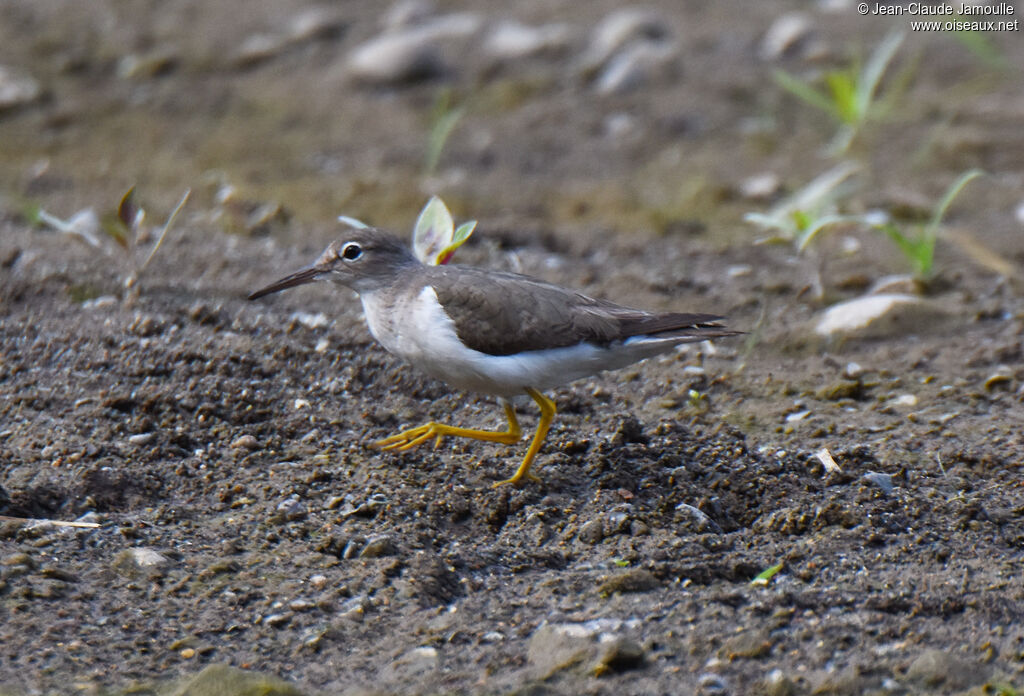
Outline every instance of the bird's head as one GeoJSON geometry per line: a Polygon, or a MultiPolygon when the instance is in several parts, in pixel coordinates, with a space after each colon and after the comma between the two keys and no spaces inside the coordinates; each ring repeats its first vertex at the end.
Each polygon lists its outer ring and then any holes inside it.
{"type": "Polygon", "coordinates": [[[313,264],[287,276],[249,295],[248,299],[253,300],[289,288],[324,279],[343,285],[361,294],[375,291],[393,284],[398,275],[419,263],[408,248],[397,237],[368,226],[356,226],[343,222],[345,229],[341,238],[331,243],[313,264]]]}

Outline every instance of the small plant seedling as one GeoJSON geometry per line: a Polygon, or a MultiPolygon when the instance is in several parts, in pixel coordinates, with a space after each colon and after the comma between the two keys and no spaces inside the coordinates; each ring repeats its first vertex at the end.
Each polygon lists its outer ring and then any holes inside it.
{"type": "Polygon", "coordinates": [[[124,252],[128,260],[130,270],[124,281],[124,286],[128,292],[128,297],[135,297],[139,294],[138,284],[139,276],[148,266],[162,245],[177,215],[184,206],[192,191],[187,189],[177,205],[168,216],[154,242],[143,260],[139,262],[138,247],[150,232],[144,228],[145,211],[135,203],[135,186],[124,194],[118,208],[116,216],[106,220],[102,227],[104,231],[124,252]]]}
{"type": "MultiPolygon", "coordinates": [[[[886,109],[876,101],[877,89],[890,63],[904,40],[903,32],[893,32],[886,36],[876,48],[862,68],[857,60],[847,68],[829,71],[824,74],[825,90],[820,89],[780,68],[774,72],[774,78],[778,85],[802,101],[829,114],[839,125],[839,129],[828,148],[831,153],[838,155],[845,153],[867,122],[879,116],[886,109]]],[[[890,100],[899,94],[901,90],[893,88],[889,94],[890,100]]],[[[905,82],[909,75],[909,71],[901,81],[905,82]]]]}
{"type": "Polygon", "coordinates": [[[775,235],[758,241],[763,242],[790,242],[794,244],[798,253],[802,253],[825,228],[837,224],[859,222],[859,217],[838,214],[838,201],[847,192],[849,179],[859,168],[847,161],[818,176],[803,188],[778,204],[767,214],[749,212],[743,219],[775,235]]]}
{"type": "Polygon", "coordinates": [[[752,579],[751,584],[757,586],[767,586],[771,580],[783,567],[783,563],[778,563],[778,564],[771,566],[760,573],[752,579]]]}
{"type": "Polygon", "coordinates": [[[687,395],[687,401],[686,405],[689,410],[699,414],[705,413],[709,410],[710,406],[708,398],[706,394],[695,389],[689,389],[687,395]]]}
{"type": "Polygon", "coordinates": [[[900,250],[911,267],[913,274],[920,280],[926,281],[932,278],[934,273],[934,254],[939,235],[941,222],[951,204],[969,182],[983,175],[981,170],[971,170],[961,175],[949,188],[934,210],[928,224],[917,229],[915,233],[908,234],[893,223],[888,221],[874,227],[888,235],[900,250]]]}
{"type": "Polygon", "coordinates": [[[176,217],[189,198],[191,190],[187,189],[178,203],[166,220],[144,258],[140,258],[139,247],[150,236],[150,231],[144,227],[145,211],[135,203],[135,188],[133,185],[123,196],[115,214],[108,215],[102,222],[91,208],[77,212],[67,220],[63,220],[41,209],[36,209],[33,218],[63,233],[78,238],[97,251],[110,254],[114,248],[122,250],[128,270],[123,283],[126,290],[125,301],[133,299],[139,295],[138,283],[140,275],[148,266],[162,245],[176,217]],[[116,246],[106,245],[98,234],[101,230],[116,246]]]}
{"type": "MultiPolygon", "coordinates": [[[[456,228],[451,214],[444,202],[437,196],[432,196],[421,211],[414,227],[412,245],[415,256],[423,263],[429,265],[444,265],[448,263],[457,249],[471,236],[477,224],[475,220],[466,222],[456,228]]],[[[336,219],[357,229],[371,229],[371,225],[350,216],[341,215],[336,219]]]]}
{"type": "Polygon", "coordinates": [[[975,29],[960,29],[952,31],[952,37],[957,41],[983,64],[992,70],[1004,71],[1010,68],[1009,62],[999,47],[989,39],[986,33],[975,29]]]}
{"type": "Polygon", "coordinates": [[[477,224],[475,220],[465,222],[456,229],[450,212],[442,200],[434,195],[424,207],[418,218],[413,231],[413,251],[421,262],[431,265],[443,265],[448,263],[456,250],[460,246],[471,236],[477,224]]]}
{"type": "Polygon", "coordinates": [[[465,114],[466,109],[461,106],[454,106],[450,90],[445,90],[436,99],[432,115],[424,163],[424,174],[431,177],[436,171],[445,146],[452,132],[465,114]]]}

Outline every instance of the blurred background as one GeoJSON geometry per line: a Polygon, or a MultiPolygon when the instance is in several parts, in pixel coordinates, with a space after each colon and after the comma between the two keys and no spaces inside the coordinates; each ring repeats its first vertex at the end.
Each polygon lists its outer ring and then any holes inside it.
{"type": "MultiPolygon", "coordinates": [[[[611,1],[499,3],[419,0],[319,2],[156,0],[9,0],[0,5],[0,194],[8,213],[35,206],[66,216],[87,207],[110,211],[133,184],[160,213],[171,209],[187,186],[194,190],[191,210],[203,209],[214,227],[233,233],[290,232],[325,225],[341,212],[384,227],[407,230],[430,193],[441,195],[459,218],[476,217],[488,225],[623,234],[681,234],[725,244],[747,243],[766,232],[743,217],[770,208],[839,164],[852,168],[829,205],[844,214],[878,211],[913,221],[927,218],[955,178],[975,167],[993,175],[964,202],[997,249],[1022,229],[1024,176],[1024,44],[1017,30],[915,30],[915,20],[957,20],[957,16],[910,15],[908,3],[882,6],[905,14],[885,17],[875,2],[863,16],[851,0],[809,2],[659,1],[628,5],[611,1]]],[[[1012,3],[985,20],[1020,20],[1012,3]]]]}

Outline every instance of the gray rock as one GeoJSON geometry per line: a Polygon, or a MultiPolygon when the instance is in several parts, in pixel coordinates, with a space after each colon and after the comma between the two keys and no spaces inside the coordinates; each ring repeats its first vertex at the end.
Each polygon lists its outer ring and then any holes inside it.
{"type": "Polygon", "coordinates": [[[724,696],[730,693],[730,689],[727,681],[720,675],[713,673],[703,673],[698,679],[698,694],[701,696],[724,696]]]}
{"type": "Polygon", "coordinates": [[[175,692],[192,696],[252,696],[256,694],[263,696],[304,696],[304,692],[292,685],[274,676],[240,669],[224,664],[214,664],[207,667],[175,692]]]}
{"type": "Polygon", "coordinates": [[[760,56],[766,60],[775,60],[795,52],[811,37],[813,30],[813,22],[809,16],[801,12],[792,12],[778,17],[769,28],[762,39],[760,49],[760,56]]]}
{"type": "Polygon", "coordinates": [[[447,67],[442,58],[442,46],[470,37],[479,31],[482,21],[477,14],[461,13],[443,16],[413,27],[387,32],[357,47],[349,56],[347,63],[349,75],[357,81],[369,84],[389,85],[413,82],[432,77],[440,73],[447,67]]]}
{"type": "Polygon", "coordinates": [[[585,77],[593,75],[624,47],[629,43],[667,40],[671,33],[668,24],[660,14],[650,9],[633,7],[617,10],[606,16],[594,31],[590,44],[582,60],[582,67],[585,77]]]}
{"type": "Polygon", "coordinates": [[[344,23],[335,12],[323,7],[309,7],[299,12],[289,21],[286,33],[289,41],[296,43],[320,39],[334,38],[344,27],[344,23]]]}
{"type": "Polygon", "coordinates": [[[259,442],[255,437],[249,434],[244,434],[235,439],[230,446],[233,449],[239,449],[254,450],[259,448],[259,442]]]}
{"type": "Polygon", "coordinates": [[[396,551],[396,546],[391,536],[384,534],[379,534],[369,538],[358,555],[363,558],[377,558],[394,555],[396,551]]]}
{"type": "Polygon", "coordinates": [[[788,676],[780,669],[774,669],[758,684],[759,688],[758,693],[764,694],[764,696],[795,696],[799,692],[796,682],[788,676]]]}
{"type": "Polygon", "coordinates": [[[579,624],[544,624],[536,630],[530,639],[526,658],[536,670],[538,678],[546,679],[557,673],[576,666],[593,659],[596,655],[596,645],[593,634],[589,631],[581,628],[579,624]]]}
{"type": "Polygon", "coordinates": [[[571,29],[569,25],[560,23],[537,26],[530,26],[514,21],[504,21],[494,27],[483,46],[485,54],[493,60],[500,62],[518,60],[542,54],[556,54],[568,49],[571,37],[571,29]]]}
{"type": "Polygon", "coordinates": [[[263,623],[266,625],[277,628],[282,627],[289,623],[294,616],[294,612],[287,611],[269,615],[263,618],[263,623]]]}
{"type": "Polygon", "coordinates": [[[143,547],[133,547],[120,552],[113,561],[112,568],[118,575],[131,579],[158,577],[163,576],[172,564],[171,560],[162,554],[151,548],[143,547]]]}
{"type": "Polygon", "coordinates": [[[180,57],[177,51],[171,47],[159,47],[143,53],[134,53],[123,56],[117,63],[117,76],[123,79],[147,79],[166,74],[174,70],[180,61],[180,57]]]}
{"type": "Polygon", "coordinates": [[[42,96],[42,89],[38,81],[31,77],[6,66],[0,65],[0,112],[33,103],[42,96]]]}
{"type": "Polygon", "coordinates": [[[431,646],[420,646],[405,653],[393,661],[384,671],[384,678],[391,681],[409,684],[420,682],[429,674],[438,670],[441,664],[441,656],[439,651],[431,646]]]}
{"type": "Polygon", "coordinates": [[[910,334],[921,330],[933,330],[948,323],[955,316],[946,303],[941,305],[912,295],[892,293],[868,295],[834,305],[826,310],[819,318],[814,329],[817,336],[833,339],[852,337],[879,337],[910,334]]]}
{"type": "Polygon", "coordinates": [[[585,543],[596,544],[602,540],[604,535],[603,526],[600,520],[590,520],[581,527],[578,533],[578,538],[585,543]]]}
{"type": "Polygon", "coordinates": [[[739,193],[745,199],[756,201],[768,201],[775,197],[781,190],[781,180],[779,176],[773,172],[765,172],[745,178],[739,185],[739,193]]]}
{"type": "Polygon", "coordinates": [[[129,436],[128,441],[129,444],[134,446],[143,447],[149,445],[155,438],[155,433],[150,432],[148,433],[142,433],[129,436]]]}
{"type": "Polygon", "coordinates": [[[382,25],[385,30],[392,30],[408,27],[422,22],[436,12],[436,4],[428,0],[398,0],[383,17],[382,25]]]}
{"type": "Polygon", "coordinates": [[[650,571],[640,568],[633,568],[618,573],[606,579],[599,585],[598,589],[601,594],[608,595],[616,593],[641,593],[650,591],[658,588],[661,584],[650,571]]]}
{"type": "Polygon", "coordinates": [[[869,472],[862,475],[862,480],[878,487],[887,495],[891,495],[894,490],[894,486],[891,475],[877,472],[869,472]]]}
{"type": "Polygon", "coordinates": [[[604,95],[621,94],[657,81],[667,80],[675,76],[678,65],[679,47],[675,42],[647,40],[630,44],[609,60],[604,68],[595,80],[594,87],[597,92],[604,95]]]}
{"type": "Polygon", "coordinates": [[[625,637],[617,636],[599,643],[597,662],[593,672],[598,676],[613,672],[621,672],[639,668],[645,663],[645,650],[637,641],[625,637]]]}
{"type": "Polygon", "coordinates": [[[624,630],[635,629],[640,625],[638,620],[622,621],[611,619],[599,619],[582,623],[542,624],[530,637],[527,652],[527,658],[539,680],[545,680],[562,671],[571,670],[598,675],[610,671],[619,671],[640,666],[644,660],[644,651],[638,643],[624,634],[624,630]]]}
{"type": "Polygon", "coordinates": [[[362,622],[366,612],[371,606],[369,598],[365,595],[360,594],[347,600],[341,606],[338,611],[338,615],[346,619],[358,622],[362,622]]]}
{"type": "Polygon", "coordinates": [[[679,503],[675,509],[682,514],[676,517],[681,521],[685,520],[689,522],[689,526],[698,533],[711,532],[720,534],[724,532],[717,523],[701,510],[691,505],[684,503],[679,503]]]}
{"type": "Polygon", "coordinates": [[[261,33],[248,36],[237,50],[231,60],[232,65],[243,68],[253,66],[266,61],[280,54],[287,46],[289,42],[285,35],[269,33],[261,33]]]}
{"type": "Polygon", "coordinates": [[[941,688],[945,694],[968,689],[986,681],[990,675],[991,669],[984,665],[964,659],[949,652],[934,649],[925,651],[910,664],[907,671],[907,679],[915,683],[933,689],[941,688]]]}

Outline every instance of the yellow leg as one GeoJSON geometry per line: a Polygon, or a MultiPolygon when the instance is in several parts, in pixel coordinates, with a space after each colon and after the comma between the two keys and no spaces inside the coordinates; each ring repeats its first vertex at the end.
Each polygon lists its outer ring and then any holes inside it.
{"type": "Polygon", "coordinates": [[[505,444],[513,444],[519,441],[522,433],[516,417],[515,411],[511,404],[505,402],[504,407],[508,423],[508,431],[489,431],[461,428],[440,423],[432,422],[406,430],[389,437],[379,440],[373,444],[384,450],[406,451],[413,448],[435,437],[435,449],[439,446],[444,436],[461,437],[505,444]]]}
{"type": "Polygon", "coordinates": [[[539,477],[530,471],[533,461],[541,447],[556,413],[556,406],[554,402],[533,388],[527,388],[526,392],[533,398],[540,408],[541,416],[535,434],[528,450],[520,466],[511,478],[494,484],[494,487],[510,484],[517,485],[525,478],[535,481],[540,481],[539,477]]]}

